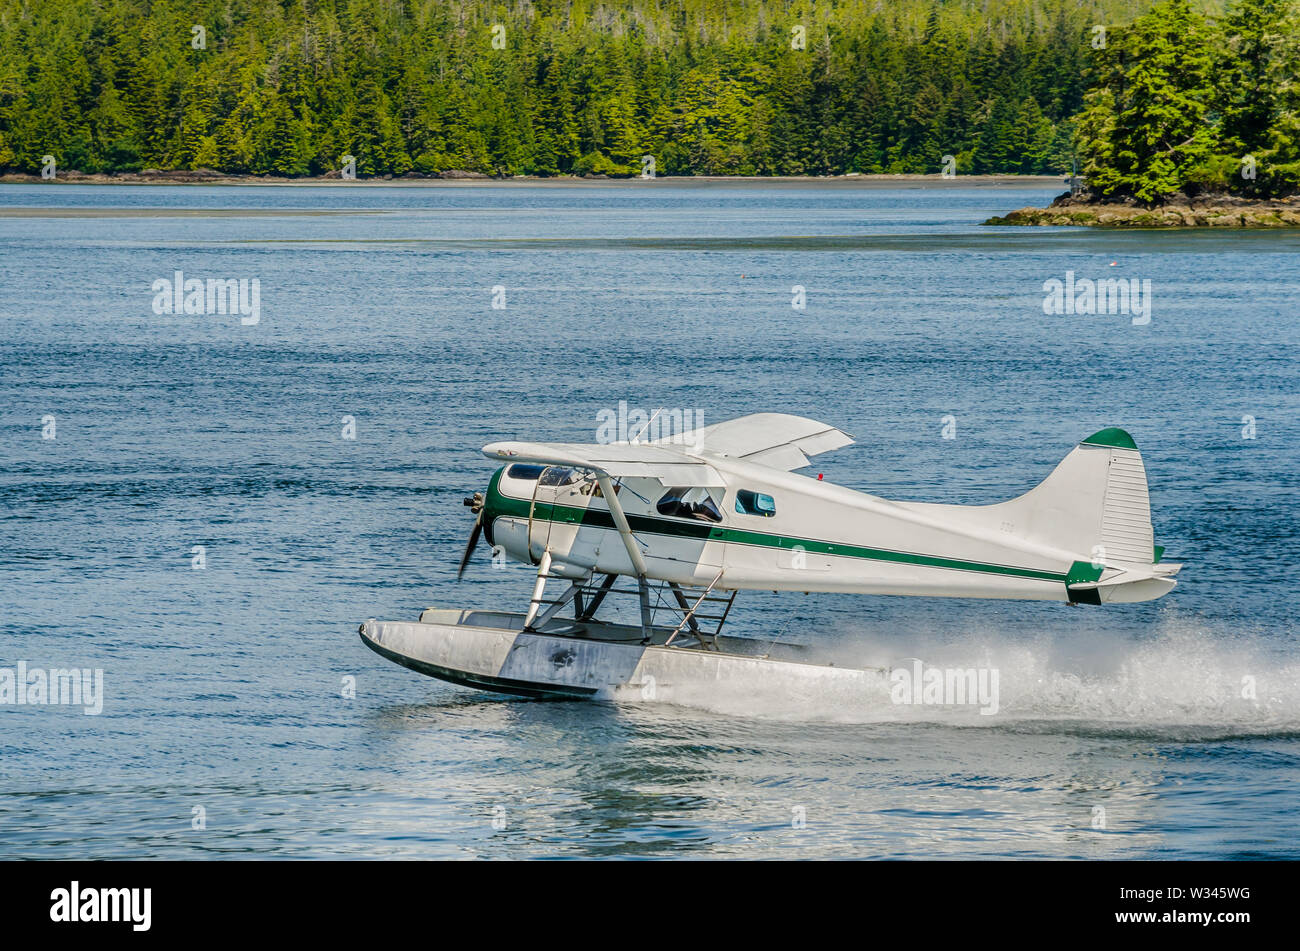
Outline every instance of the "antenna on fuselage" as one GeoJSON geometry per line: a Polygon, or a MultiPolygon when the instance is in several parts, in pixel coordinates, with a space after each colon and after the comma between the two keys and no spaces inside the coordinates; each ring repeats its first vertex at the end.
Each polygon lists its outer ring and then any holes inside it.
{"type": "Polygon", "coordinates": [[[642,428],[637,432],[636,436],[629,438],[629,444],[636,444],[637,439],[647,430],[657,417],[663,410],[661,406],[653,414],[642,428]]]}

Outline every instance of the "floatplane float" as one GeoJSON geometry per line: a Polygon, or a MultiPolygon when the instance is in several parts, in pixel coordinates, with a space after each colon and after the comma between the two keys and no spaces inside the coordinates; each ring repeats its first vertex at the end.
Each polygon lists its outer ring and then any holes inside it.
{"type": "Polygon", "coordinates": [[[884,671],[812,662],[805,647],[721,633],[737,593],[746,590],[828,592],[935,597],[1029,599],[1084,605],[1131,603],[1157,599],[1173,589],[1180,565],[1161,563],[1162,548],[1154,545],[1144,464],[1132,438],[1123,429],[1105,429],[1080,442],[1042,483],[1009,502],[974,506],[891,501],[796,473],[814,456],[853,443],[852,437],[827,424],[794,415],[759,413],[655,440],[596,444],[497,442],[483,448],[484,456],[501,463],[484,491],[464,500],[476,518],[457,573],[459,579],[483,535],[497,556],[536,566],[536,582],[526,612],[429,608],[414,622],[368,620],[359,629],[365,645],[401,666],[457,684],[529,697],[680,699],[689,691],[772,689],[803,696],[880,680],[884,671]],[[629,595],[639,607],[639,622],[602,620],[595,616],[611,595],[629,595]]]}

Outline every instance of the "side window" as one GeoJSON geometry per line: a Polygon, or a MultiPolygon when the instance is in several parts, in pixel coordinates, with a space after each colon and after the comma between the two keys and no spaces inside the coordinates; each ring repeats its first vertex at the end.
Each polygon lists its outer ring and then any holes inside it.
{"type": "Polygon", "coordinates": [[[754,492],[747,490],[737,490],[735,508],[737,513],[755,516],[768,517],[774,516],[776,511],[774,499],[769,495],[754,492]]]}
{"type": "Polygon", "coordinates": [[[719,522],[722,518],[721,512],[706,488],[698,487],[673,487],[658,501],[656,508],[659,514],[682,518],[690,518],[712,522],[719,522]]]}

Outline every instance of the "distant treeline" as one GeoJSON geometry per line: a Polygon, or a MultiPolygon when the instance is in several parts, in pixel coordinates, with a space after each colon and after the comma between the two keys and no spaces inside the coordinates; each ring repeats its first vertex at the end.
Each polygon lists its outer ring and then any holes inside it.
{"type": "MultiPolygon", "coordinates": [[[[221,171],[298,176],[334,171],[351,154],[361,176],[460,169],[497,175],[638,174],[648,154],[660,175],[764,175],[939,172],[950,154],[958,173],[1065,173],[1071,168],[1074,127],[1097,58],[1095,26],[1128,23],[1151,5],[1145,0],[623,0],[464,0],[0,0],[0,169],[37,172],[48,154],[63,168],[90,172],[209,168],[221,171]]],[[[1105,137],[1103,106],[1094,101],[1091,142],[1105,137]]]]}

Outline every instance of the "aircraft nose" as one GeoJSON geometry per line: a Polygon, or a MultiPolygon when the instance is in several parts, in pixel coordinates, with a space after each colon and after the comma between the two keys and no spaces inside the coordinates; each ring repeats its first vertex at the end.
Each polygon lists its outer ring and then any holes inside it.
{"type": "Polygon", "coordinates": [[[505,470],[504,466],[495,472],[489,481],[486,491],[482,493],[476,493],[464,502],[476,512],[483,527],[484,535],[490,546],[495,547],[496,543],[493,534],[493,524],[496,518],[502,513],[498,504],[500,497],[498,491],[499,482],[505,470]],[[478,508],[474,510],[471,504],[472,500],[478,500],[478,508]]]}

